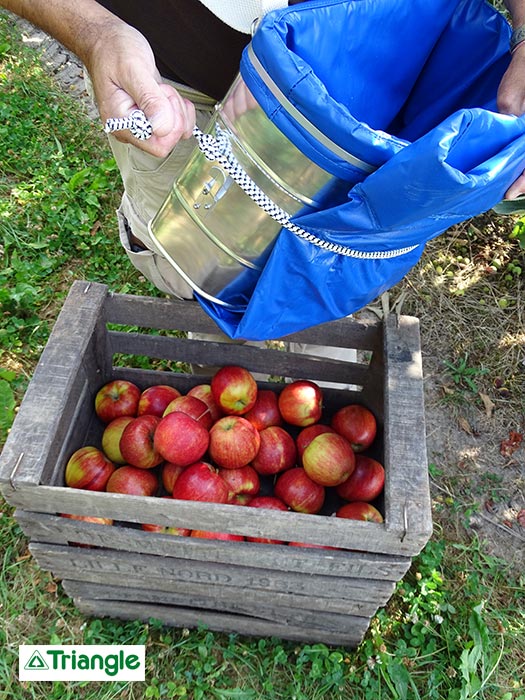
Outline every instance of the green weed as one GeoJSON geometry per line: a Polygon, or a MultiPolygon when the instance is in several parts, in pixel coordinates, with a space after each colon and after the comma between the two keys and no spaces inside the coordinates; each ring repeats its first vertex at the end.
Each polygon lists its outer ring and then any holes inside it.
{"type": "Polygon", "coordinates": [[[443,363],[454,383],[460,388],[467,389],[473,393],[477,393],[479,389],[476,383],[475,379],[487,373],[488,369],[471,366],[469,366],[469,356],[466,354],[455,363],[444,359],[443,363]]]}

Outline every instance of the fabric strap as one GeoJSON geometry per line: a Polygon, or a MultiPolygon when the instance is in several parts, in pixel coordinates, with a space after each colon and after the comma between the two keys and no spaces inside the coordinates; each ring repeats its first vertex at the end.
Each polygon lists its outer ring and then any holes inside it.
{"type": "Polygon", "coordinates": [[[288,0],[238,0],[235,3],[230,0],[199,0],[203,5],[226,24],[232,28],[243,33],[251,34],[254,20],[260,19],[270,11],[288,6],[288,0]]]}

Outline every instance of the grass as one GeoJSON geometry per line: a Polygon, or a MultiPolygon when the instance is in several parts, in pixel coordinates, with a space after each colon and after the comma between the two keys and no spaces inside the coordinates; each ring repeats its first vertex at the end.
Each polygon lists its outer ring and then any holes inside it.
{"type": "MultiPolygon", "coordinates": [[[[5,502],[0,519],[0,601],[1,613],[0,698],[26,700],[176,698],[226,700],[314,700],[327,697],[361,700],[525,700],[525,619],[523,605],[524,579],[506,563],[487,554],[482,542],[450,522],[467,516],[471,486],[449,482],[434,498],[435,534],[397,588],[387,606],[378,612],[358,650],[213,633],[207,630],[169,629],[152,620],[147,623],[83,617],[50,574],[39,569],[27,549],[27,541],[5,502]],[[145,683],[20,683],[17,678],[17,645],[42,643],[146,644],[147,674],[145,683]]],[[[0,438],[6,434],[72,279],[77,277],[106,282],[114,292],[157,294],[148,283],[138,278],[118,246],[113,213],[119,197],[120,181],[99,127],[83,115],[79,103],[58,91],[5,14],[0,14],[0,226],[2,253],[0,274],[0,438]]],[[[405,283],[412,292],[407,301],[442,339],[444,324],[453,319],[452,336],[465,338],[469,315],[457,303],[473,304],[472,285],[486,292],[487,317],[496,324],[501,315],[519,313],[518,267],[523,267],[518,238],[501,229],[499,244],[489,230],[495,223],[481,221],[435,242],[417,272],[405,283]],[[479,261],[469,250],[482,250],[497,269],[481,279],[477,276],[479,261]],[[434,292],[439,289],[442,315],[437,321],[434,292]]],[[[460,341],[438,356],[447,360],[452,383],[468,393],[474,384],[483,391],[496,374],[504,376],[511,395],[516,395],[519,378],[515,347],[504,344],[488,366],[481,346],[469,348],[468,358],[460,341]]],[[[491,489],[499,488],[499,480],[487,478],[491,489]]],[[[487,328],[480,336],[494,339],[487,328]]],[[[438,480],[439,467],[430,472],[438,480]]]]}

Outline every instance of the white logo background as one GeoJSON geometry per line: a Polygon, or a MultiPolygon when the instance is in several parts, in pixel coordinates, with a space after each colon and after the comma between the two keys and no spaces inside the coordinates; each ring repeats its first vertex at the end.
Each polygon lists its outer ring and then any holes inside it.
{"type": "Polygon", "coordinates": [[[19,650],[19,681],[26,681],[145,681],[145,645],[20,645],[19,650]]]}

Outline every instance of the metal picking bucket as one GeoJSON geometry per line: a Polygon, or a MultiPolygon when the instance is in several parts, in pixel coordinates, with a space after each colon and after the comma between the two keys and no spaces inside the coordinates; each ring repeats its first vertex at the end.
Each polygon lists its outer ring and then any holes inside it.
{"type": "MultiPolygon", "coordinates": [[[[230,305],[215,296],[245,269],[259,269],[261,259],[281,229],[281,225],[249,197],[217,160],[209,159],[198,145],[194,151],[182,173],[175,182],[167,199],[149,225],[150,234],[165,257],[190,286],[202,296],[225,306],[230,305]]],[[[301,210],[305,213],[319,209],[319,196],[341,188],[342,182],[307,158],[267,117],[239,74],[205,130],[221,147],[257,187],[279,207],[291,216],[301,210]]]]}

